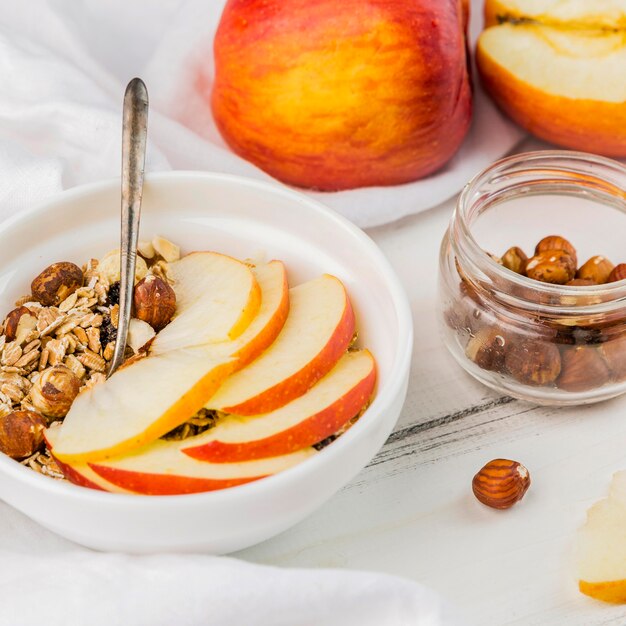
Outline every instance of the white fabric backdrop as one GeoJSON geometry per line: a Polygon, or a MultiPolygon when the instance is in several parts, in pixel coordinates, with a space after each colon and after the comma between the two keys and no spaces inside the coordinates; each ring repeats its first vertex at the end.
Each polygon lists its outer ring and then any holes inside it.
{"type": "MultiPolygon", "coordinates": [[[[30,0],[8,4],[0,16],[0,78],[3,88],[0,97],[0,138],[5,140],[0,151],[0,164],[13,166],[0,170],[0,207],[10,209],[69,186],[118,175],[122,92],[129,79],[138,74],[146,81],[151,98],[149,170],[178,169],[199,169],[235,173],[266,180],[270,177],[232,153],[222,141],[206,106],[200,101],[188,76],[196,63],[212,64],[212,38],[225,0],[82,0],[30,0]],[[190,130],[177,121],[183,119],[194,126],[190,130]]],[[[456,157],[440,172],[422,181],[394,187],[311,194],[365,228],[380,224],[435,206],[456,193],[475,173],[510,150],[523,134],[501,117],[477,85],[474,122],[468,137],[456,157]]],[[[480,31],[480,2],[474,2],[473,35],[480,31]]]]}

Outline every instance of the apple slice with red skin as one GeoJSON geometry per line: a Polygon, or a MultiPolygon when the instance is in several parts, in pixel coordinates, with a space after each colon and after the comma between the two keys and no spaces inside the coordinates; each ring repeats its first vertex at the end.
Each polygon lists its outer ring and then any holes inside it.
{"type": "Polygon", "coordinates": [[[320,442],[338,431],[366,406],[373,392],[376,379],[376,366],[372,356],[367,350],[347,352],[332,370],[305,394],[279,409],[264,415],[248,417],[230,416],[223,418],[215,427],[199,437],[195,437],[192,445],[183,446],[182,451],[193,458],[216,463],[254,460],[287,454],[320,442]]]}
{"type": "Polygon", "coordinates": [[[290,290],[290,313],[280,333],[271,346],[249,365],[229,377],[214,395],[208,397],[206,408],[244,416],[267,413],[281,407],[302,395],[313,385],[331,370],[347,349],[353,337],[355,329],[355,317],[349,298],[341,281],[334,276],[324,275],[290,290]]]}
{"type": "Polygon", "coordinates": [[[289,468],[309,458],[316,451],[312,448],[273,458],[246,462],[213,464],[191,458],[181,452],[181,446],[189,441],[169,441],[159,440],[132,454],[88,465],[95,473],[117,487],[143,495],[170,495],[194,493],[218,490],[244,484],[272,475],[289,468]]]}
{"type": "MultiPolygon", "coordinates": [[[[63,473],[66,479],[75,485],[88,488],[95,490],[107,492],[132,494],[133,492],[119,487],[107,481],[97,474],[86,464],[82,464],[74,466],[62,462],[52,455],[59,468],[63,473]]],[[[48,446],[50,445],[47,439],[48,446]]]]}
{"type": "Polygon", "coordinates": [[[237,359],[236,369],[241,369],[251,362],[273,343],[282,329],[288,316],[290,307],[290,300],[286,269],[282,262],[275,260],[251,269],[261,289],[262,297],[261,307],[258,314],[243,333],[234,342],[229,354],[237,359]]]}
{"type": "MultiPolygon", "coordinates": [[[[256,318],[236,340],[152,354],[119,370],[107,381],[79,395],[65,419],[55,445],[55,455],[63,462],[78,463],[116,456],[147,444],[179,425],[200,409],[230,373],[263,351],[279,333],[287,315],[289,304],[285,270],[281,262],[274,262],[254,269],[266,295],[256,318]]],[[[210,325],[211,319],[201,321],[210,325]]]]}
{"type": "Polygon", "coordinates": [[[160,354],[173,350],[234,340],[244,332],[260,310],[262,293],[254,274],[248,266],[237,259],[215,252],[194,252],[169,265],[168,276],[172,281],[176,297],[176,312],[169,324],[158,333],[151,346],[151,353],[160,354]]]}
{"type": "MultiPolygon", "coordinates": [[[[189,440],[181,441],[158,440],[131,454],[95,463],[69,463],[59,462],[59,466],[68,480],[75,484],[93,489],[118,493],[128,493],[144,495],[176,495],[218,490],[251,482],[282,471],[305,460],[316,452],[311,448],[274,458],[248,462],[213,464],[193,459],[181,452],[180,447],[189,440]]],[[[53,426],[46,431],[46,441],[53,455],[60,426],[53,426]]]]}

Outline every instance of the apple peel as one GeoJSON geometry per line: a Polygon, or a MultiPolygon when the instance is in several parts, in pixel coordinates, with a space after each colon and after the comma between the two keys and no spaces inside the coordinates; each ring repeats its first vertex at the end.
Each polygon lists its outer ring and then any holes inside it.
{"type": "Polygon", "coordinates": [[[287,454],[318,443],[340,430],[366,406],[372,395],[376,379],[376,365],[372,356],[367,350],[347,352],[332,370],[305,394],[281,408],[264,415],[248,417],[228,416],[220,420],[214,428],[195,438],[182,448],[182,452],[193,458],[216,463],[254,460],[287,454]]]}
{"type": "Polygon", "coordinates": [[[324,275],[290,290],[290,313],[278,337],[256,360],[227,379],[216,394],[208,398],[205,408],[243,416],[263,414],[281,407],[304,394],[309,388],[330,371],[345,352],[353,338],[355,330],[355,316],[344,286],[335,276],[324,275]]]}

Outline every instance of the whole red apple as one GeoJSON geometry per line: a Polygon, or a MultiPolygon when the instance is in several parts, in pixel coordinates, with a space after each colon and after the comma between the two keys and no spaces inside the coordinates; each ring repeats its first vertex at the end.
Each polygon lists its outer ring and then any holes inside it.
{"type": "Polygon", "coordinates": [[[472,97],[466,51],[465,27],[467,3],[462,0],[228,0],[215,37],[215,78],[212,96],[212,108],[217,125],[227,143],[237,153],[285,183],[323,190],[339,190],[364,186],[391,185],[413,181],[436,171],[456,153],[470,125],[472,97]]]}

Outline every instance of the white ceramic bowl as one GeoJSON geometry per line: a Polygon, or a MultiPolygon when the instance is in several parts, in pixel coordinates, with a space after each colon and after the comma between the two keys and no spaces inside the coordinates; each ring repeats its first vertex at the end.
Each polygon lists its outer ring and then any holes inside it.
{"type": "MultiPolygon", "coordinates": [[[[392,268],[372,241],[354,225],[312,200],[286,188],[227,175],[189,172],[173,172],[149,176],[145,185],[141,230],[144,239],[158,233],[182,244],[183,252],[199,249],[217,250],[243,258],[280,258],[286,262],[292,286],[327,271],[344,281],[355,307],[360,344],[371,349],[378,362],[379,380],[375,400],[357,424],[338,440],[307,461],[280,474],[228,490],[192,495],[149,497],[102,493],[45,477],[0,454],[0,497],[45,527],[77,543],[97,549],[138,552],[202,550],[218,554],[243,549],[277,534],[303,519],[358,473],[382,446],[398,418],[406,394],[412,345],[412,320],[406,296],[392,268]]],[[[68,260],[80,264],[119,245],[119,181],[109,181],[72,189],[43,204],[0,225],[0,312],[9,312],[15,299],[27,292],[32,278],[52,261],[68,260]]]]}

